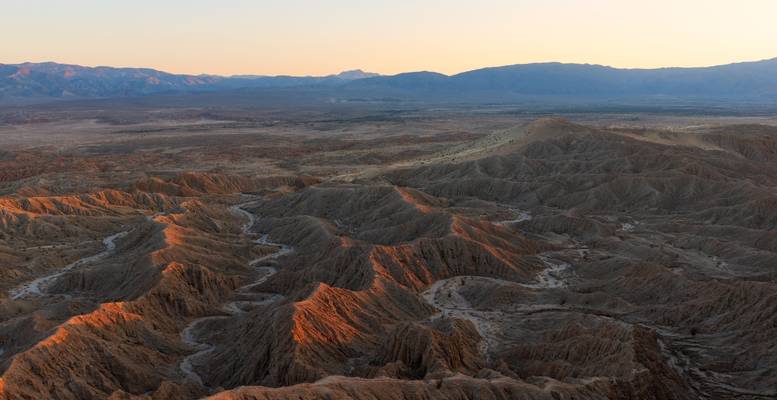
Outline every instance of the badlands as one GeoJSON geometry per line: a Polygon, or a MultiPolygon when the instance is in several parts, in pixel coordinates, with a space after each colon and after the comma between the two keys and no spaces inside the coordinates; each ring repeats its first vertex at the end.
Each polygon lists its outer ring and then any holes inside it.
{"type": "Polygon", "coordinates": [[[129,114],[47,114],[3,113],[0,135],[0,399],[373,399],[773,399],[777,397],[777,130],[774,119],[568,114],[564,118],[503,112],[411,111],[264,113],[137,110],[129,114]]]}

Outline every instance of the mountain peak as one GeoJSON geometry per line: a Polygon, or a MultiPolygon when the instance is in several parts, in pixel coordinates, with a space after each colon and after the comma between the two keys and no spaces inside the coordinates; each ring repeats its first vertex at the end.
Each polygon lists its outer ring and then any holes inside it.
{"type": "Polygon", "coordinates": [[[0,103],[12,104],[20,99],[27,101],[43,101],[60,98],[98,98],[136,96],[166,92],[216,91],[237,89],[296,88],[302,89],[316,86],[351,92],[361,90],[372,96],[380,97],[388,94],[418,98],[445,99],[476,99],[488,102],[522,98],[526,96],[583,96],[603,98],[608,96],[629,97],[658,96],[697,97],[721,99],[744,98],[765,98],[771,101],[777,98],[777,59],[699,68],[624,69],[586,64],[545,63],[516,65],[479,69],[450,76],[428,71],[410,72],[387,76],[356,69],[325,76],[237,76],[227,77],[207,75],[198,76],[173,74],[146,68],[87,67],[53,63],[0,64],[0,103]]]}
{"type": "Polygon", "coordinates": [[[380,76],[380,74],[370,72],[366,72],[360,69],[350,70],[344,71],[334,76],[340,79],[345,80],[354,80],[367,78],[380,76]]]}

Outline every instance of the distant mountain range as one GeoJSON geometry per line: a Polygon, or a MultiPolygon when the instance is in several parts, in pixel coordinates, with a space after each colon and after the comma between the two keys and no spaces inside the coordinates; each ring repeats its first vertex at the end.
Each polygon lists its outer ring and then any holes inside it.
{"type": "Polygon", "coordinates": [[[480,69],[449,76],[432,72],[416,72],[387,76],[355,70],[323,77],[267,76],[244,76],[182,75],[141,68],[86,67],[53,63],[0,64],[0,102],[7,104],[56,100],[125,97],[167,93],[283,88],[325,88],[335,94],[407,97],[417,98],[454,96],[475,97],[485,100],[517,96],[654,96],[693,97],[717,99],[748,98],[777,99],[777,59],[700,68],[623,69],[597,65],[552,63],[524,64],[480,69]]]}
{"type": "Polygon", "coordinates": [[[530,95],[632,96],[638,95],[697,96],[777,96],[777,59],[698,68],[622,69],[598,65],[550,63],[527,64],[479,69],[450,76],[429,72],[417,72],[362,80],[354,85],[422,90],[434,92],[497,92],[530,95]]]}
{"type": "Polygon", "coordinates": [[[222,83],[228,86],[237,87],[287,87],[317,85],[333,85],[342,84],[350,81],[380,76],[379,74],[367,72],[358,69],[356,70],[345,71],[335,75],[322,76],[318,77],[314,76],[273,76],[251,75],[238,75],[225,78],[222,83]]]}
{"type": "Polygon", "coordinates": [[[379,76],[359,70],[346,71],[339,74],[321,77],[269,76],[235,76],[229,77],[210,75],[194,75],[172,74],[152,69],[140,68],[88,67],[47,62],[43,63],[0,64],[0,102],[11,103],[17,101],[22,103],[60,99],[77,99],[127,97],[172,92],[213,91],[248,88],[290,87],[318,85],[337,85],[353,80],[379,76]]]}

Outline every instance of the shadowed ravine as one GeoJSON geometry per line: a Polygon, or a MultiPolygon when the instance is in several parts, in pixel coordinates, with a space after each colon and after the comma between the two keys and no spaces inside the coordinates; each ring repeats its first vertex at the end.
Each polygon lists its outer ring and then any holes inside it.
{"type": "MultiPolygon", "coordinates": [[[[199,351],[184,358],[180,364],[180,368],[189,379],[201,385],[204,381],[196,371],[194,362],[213,351],[216,346],[197,341],[197,329],[200,325],[211,321],[227,319],[231,316],[244,313],[247,306],[258,306],[282,300],[283,296],[249,292],[248,290],[263,283],[278,271],[273,267],[261,267],[256,269],[260,276],[252,282],[236,289],[234,293],[243,297],[250,296],[262,298],[255,300],[242,300],[232,301],[224,304],[221,309],[229,315],[221,316],[209,316],[194,320],[181,332],[181,340],[199,351]]],[[[282,244],[271,242],[267,234],[263,234],[257,239],[253,240],[253,243],[268,246],[275,246],[279,249],[274,253],[251,260],[248,265],[252,267],[261,262],[278,258],[293,252],[293,248],[282,244]]],[[[248,220],[242,225],[241,233],[246,236],[253,237],[257,235],[250,231],[256,223],[256,216],[242,208],[257,201],[253,200],[230,207],[231,211],[244,217],[248,220]]]]}
{"type": "MultiPolygon", "coordinates": [[[[154,400],[212,397],[219,400],[443,400],[558,399],[740,400],[773,398],[777,380],[777,287],[775,283],[777,207],[777,130],[768,118],[708,118],[635,115],[586,115],[584,125],[559,118],[534,119],[510,112],[369,110],[347,103],[339,115],[314,110],[292,115],[278,110],[259,115],[249,110],[127,110],[107,123],[97,119],[0,126],[0,132],[27,144],[0,150],[0,264],[0,399],[154,400]]],[[[50,122],[58,111],[34,117],[50,122]]],[[[68,117],[96,115],[86,110],[68,117]]]]}
{"type": "Polygon", "coordinates": [[[123,231],[106,237],[102,241],[105,250],[97,254],[80,259],[66,266],[53,274],[42,277],[9,291],[9,295],[15,300],[33,296],[42,296],[46,294],[47,286],[60,277],[71,271],[105,259],[112,254],[116,248],[116,240],[124,238],[130,231],[123,231]]]}

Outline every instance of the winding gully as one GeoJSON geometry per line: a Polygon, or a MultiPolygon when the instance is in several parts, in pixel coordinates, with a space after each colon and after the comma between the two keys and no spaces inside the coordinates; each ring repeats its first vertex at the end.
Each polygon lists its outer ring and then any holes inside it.
{"type": "MultiPolygon", "coordinates": [[[[282,295],[250,292],[250,289],[263,283],[278,271],[273,267],[259,267],[255,269],[258,274],[258,278],[252,282],[236,289],[234,293],[235,300],[224,304],[220,309],[228,315],[209,316],[197,319],[191,322],[181,333],[181,340],[188,345],[198,350],[183,359],[180,364],[180,369],[188,379],[204,386],[202,378],[196,371],[194,361],[214,351],[215,346],[198,340],[198,327],[210,321],[227,319],[235,315],[245,313],[247,307],[258,306],[275,302],[283,298],[282,295]]],[[[248,265],[253,268],[260,263],[279,258],[293,252],[293,247],[282,244],[271,242],[268,235],[264,234],[252,242],[258,245],[273,246],[278,248],[277,252],[251,260],[248,265]]],[[[248,205],[257,202],[253,200],[230,207],[230,211],[243,216],[248,220],[242,227],[242,234],[246,236],[253,236],[251,230],[256,221],[256,216],[242,208],[248,205]]]]}
{"type": "MultiPolygon", "coordinates": [[[[428,304],[441,311],[430,318],[435,319],[444,315],[469,320],[474,326],[482,338],[479,344],[479,350],[487,362],[491,362],[491,352],[498,343],[497,337],[499,333],[498,325],[493,322],[504,317],[501,311],[487,311],[475,309],[458,291],[470,280],[487,280],[506,285],[517,285],[536,290],[544,290],[564,287],[568,285],[565,277],[573,266],[569,263],[557,260],[551,256],[552,252],[537,256],[547,267],[536,275],[536,282],[527,284],[513,282],[495,278],[476,276],[458,276],[437,281],[422,293],[422,297],[428,304]]],[[[514,310],[520,312],[529,312],[548,309],[557,309],[557,306],[545,305],[535,305],[514,310]]]]}
{"type": "Polygon", "coordinates": [[[88,265],[95,262],[103,260],[113,254],[116,248],[116,241],[121,238],[127,235],[130,231],[123,231],[107,237],[102,240],[104,250],[97,254],[80,259],[68,265],[54,273],[34,280],[9,291],[9,295],[12,299],[17,300],[30,297],[44,296],[51,283],[68,272],[88,265]]]}

